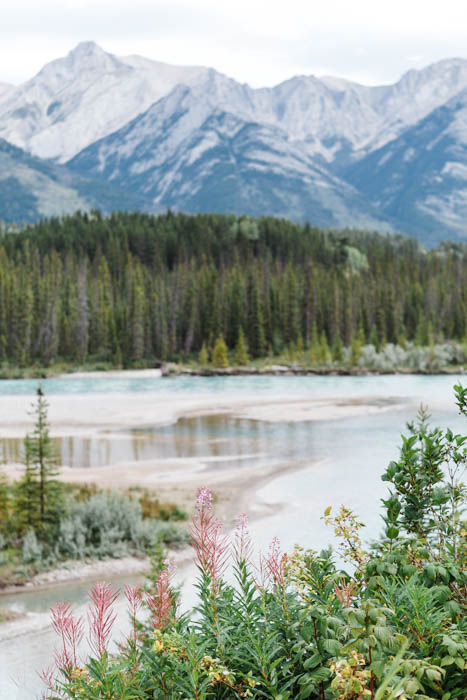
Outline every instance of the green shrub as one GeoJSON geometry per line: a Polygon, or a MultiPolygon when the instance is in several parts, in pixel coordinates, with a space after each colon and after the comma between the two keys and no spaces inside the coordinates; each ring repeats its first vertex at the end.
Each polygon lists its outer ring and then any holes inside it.
{"type": "Polygon", "coordinates": [[[42,555],[42,545],[38,541],[34,530],[30,529],[26,534],[23,541],[22,556],[22,560],[24,564],[36,564],[41,561],[42,555]]]}
{"type": "Polygon", "coordinates": [[[152,519],[143,519],[142,507],[138,501],[116,492],[96,493],[86,500],[72,502],[69,515],[60,522],[57,552],[59,556],[78,559],[86,556],[97,557],[120,557],[134,550],[147,551],[160,536],[166,542],[180,543],[186,536],[183,530],[175,526],[167,527],[162,522],[152,519]]]}

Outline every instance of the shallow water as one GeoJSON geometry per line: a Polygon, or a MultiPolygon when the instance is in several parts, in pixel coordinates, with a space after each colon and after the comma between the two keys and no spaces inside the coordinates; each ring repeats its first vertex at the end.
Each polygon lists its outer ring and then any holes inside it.
{"type": "MultiPolygon", "coordinates": [[[[377,377],[255,377],[151,379],[56,379],[43,381],[45,394],[64,393],[72,394],[109,391],[154,392],[155,398],[175,392],[188,395],[220,393],[227,398],[233,394],[252,394],[273,400],[278,396],[288,395],[319,398],[340,397],[359,399],[370,396],[402,399],[396,408],[389,405],[386,412],[331,421],[269,423],[218,415],[181,419],[174,425],[162,427],[146,426],[143,430],[103,434],[86,448],[84,438],[62,439],[62,456],[74,464],[81,464],[86,453],[90,463],[110,467],[118,461],[193,456],[205,462],[206,469],[237,465],[239,469],[247,468],[251,463],[279,461],[285,464],[299,462],[306,467],[275,479],[260,491],[260,498],[266,503],[284,505],[276,514],[253,522],[250,528],[255,542],[264,550],[274,535],[279,536],[284,549],[289,550],[295,542],[318,549],[332,541],[332,535],[320,519],[325,508],[330,505],[335,508],[344,503],[355,510],[366,524],[366,540],[376,537],[380,529],[379,500],[386,488],[380,477],[388,461],[397,457],[401,433],[405,431],[406,421],[412,419],[421,401],[429,405],[436,424],[449,425],[460,431],[465,430],[463,420],[457,415],[452,396],[452,386],[458,378],[445,376],[400,376],[377,377]]],[[[7,700],[28,700],[39,693],[40,685],[34,670],[50,663],[54,639],[50,631],[41,632],[0,643],[0,698],[7,700]]],[[[64,598],[79,606],[85,601],[88,584],[73,584],[49,590],[0,598],[0,605],[9,604],[18,610],[46,611],[54,601],[64,598]]],[[[37,383],[30,380],[0,383],[0,393],[32,394],[37,383]]]]}
{"type": "Polygon", "coordinates": [[[40,380],[34,379],[0,380],[0,394],[19,395],[33,395],[40,382],[46,395],[65,395],[99,393],[130,393],[151,392],[158,396],[200,393],[205,394],[254,394],[262,397],[273,396],[300,395],[310,397],[336,397],[377,395],[385,397],[392,396],[418,397],[426,400],[430,398],[435,399],[438,391],[444,392],[460,379],[455,375],[385,375],[363,376],[238,376],[194,377],[186,376],[166,378],[156,377],[131,377],[124,375],[118,378],[94,377],[83,377],[73,378],[73,374],[60,377],[40,380]]]}
{"type": "MultiPolygon", "coordinates": [[[[107,467],[123,463],[180,458],[193,458],[205,464],[207,469],[245,468],[249,465],[254,464],[297,459],[310,456],[311,444],[310,423],[290,422],[274,424],[238,418],[225,414],[180,418],[174,425],[102,433],[90,437],[74,436],[53,438],[58,464],[70,467],[107,467]]],[[[8,438],[1,440],[5,462],[20,462],[23,451],[23,439],[8,438]]]]}

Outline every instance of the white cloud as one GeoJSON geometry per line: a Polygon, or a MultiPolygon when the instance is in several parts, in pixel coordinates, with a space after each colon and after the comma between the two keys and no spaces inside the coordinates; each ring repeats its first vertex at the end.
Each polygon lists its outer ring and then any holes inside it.
{"type": "Polygon", "coordinates": [[[0,80],[18,82],[32,76],[47,61],[65,54],[80,41],[93,39],[105,49],[120,55],[135,53],[171,63],[211,65],[237,79],[256,85],[270,85],[299,73],[332,74],[369,83],[392,82],[405,70],[447,57],[467,54],[467,5],[461,0],[444,0],[442,6],[429,0],[395,0],[384,4],[366,0],[289,0],[282,2],[271,0],[145,0],[26,0],[0,0],[0,80]]]}

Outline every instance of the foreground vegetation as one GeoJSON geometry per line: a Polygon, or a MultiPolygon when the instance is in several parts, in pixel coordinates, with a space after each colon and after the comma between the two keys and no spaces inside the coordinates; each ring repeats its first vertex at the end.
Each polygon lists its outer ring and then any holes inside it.
{"type": "Polygon", "coordinates": [[[23,582],[36,573],[52,568],[62,561],[110,557],[114,558],[133,553],[151,553],[157,542],[174,545],[184,544],[188,540],[186,531],[172,522],[187,517],[177,506],[163,505],[145,491],[137,499],[123,493],[98,491],[94,487],[66,485],[57,480],[58,472],[47,420],[47,403],[39,386],[34,408],[36,419],[34,431],[24,439],[24,473],[18,481],[10,483],[0,471],[0,587],[23,582]]]}
{"type": "Polygon", "coordinates": [[[105,362],[113,366],[145,366],[160,361],[193,359],[203,352],[211,362],[217,340],[222,339],[231,355],[242,354],[241,345],[250,359],[304,354],[311,364],[367,361],[363,348],[370,345],[377,354],[388,344],[406,351],[407,347],[429,348],[429,357],[437,356],[443,343],[451,341],[449,362],[461,364],[465,359],[462,348],[467,334],[467,246],[445,243],[427,253],[414,240],[355,231],[332,232],[271,218],[252,218],[209,214],[193,216],[168,214],[156,217],[143,214],[116,213],[106,219],[96,212],[43,221],[18,233],[0,233],[0,362],[4,376],[17,373],[17,368],[46,367],[59,361],[72,366],[105,362]]]}
{"type": "MultiPolygon", "coordinates": [[[[268,552],[255,562],[246,517],[242,516],[231,543],[221,532],[221,527],[211,511],[211,493],[204,487],[198,491],[197,511],[192,524],[192,542],[197,556],[199,604],[193,617],[177,613],[178,594],[171,584],[172,567],[166,562],[148,590],[126,586],[131,622],[131,633],[115,654],[108,647],[115,616],[112,609],[117,593],[110,585],[98,584],[92,591],[88,620],[91,658],[80,659],[78,649],[84,634],[84,621],[75,616],[66,602],[53,609],[53,625],[60,638],[55,667],[43,673],[48,698],[77,698],[84,700],[147,698],[167,699],[252,698],[342,700],[466,700],[467,639],[466,602],[467,598],[465,492],[461,479],[465,469],[467,437],[430,427],[423,411],[402,441],[399,460],[390,463],[382,477],[390,489],[383,502],[383,533],[370,549],[364,549],[360,534],[362,524],[344,505],[335,516],[328,507],[324,515],[340,541],[340,563],[329,549],[319,552],[297,548],[287,557],[274,537],[268,552]],[[137,617],[141,606],[147,608],[142,622],[137,617]],[[233,576],[226,571],[231,563],[233,576]]],[[[467,416],[467,391],[458,385],[455,390],[460,411],[467,416]]]]}

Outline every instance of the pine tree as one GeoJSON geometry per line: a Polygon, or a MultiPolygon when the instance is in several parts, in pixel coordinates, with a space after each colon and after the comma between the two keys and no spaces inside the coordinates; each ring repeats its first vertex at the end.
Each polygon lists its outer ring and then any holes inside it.
{"type": "Polygon", "coordinates": [[[303,335],[299,334],[296,346],[296,354],[297,360],[301,363],[303,363],[304,359],[304,350],[305,350],[304,346],[303,335]]]}
{"type": "Polygon", "coordinates": [[[342,363],[344,359],[344,348],[341,337],[339,331],[337,331],[332,348],[332,356],[334,361],[338,363],[342,363]]]}
{"type": "Polygon", "coordinates": [[[320,342],[319,359],[320,363],[325,365],[329,364],[330,360],[330,356],[328,343],[326,335],[324,331],[322,331],[320,337],[320,342]]]}
{"type": "Polygon", "coordinates": [[[378,333],[375,325],[373,324],[370,331],[369,343],[373,345],[374,346],[376,351],[379,352],[380,348],[379,338],[378,337],[378,333]]]}
{"type": "Polygon", "coordinates": [[[203,344],[201,350],[199,354],[198,359],[199,364],[203,367],[206,367],[209,363],[209,359],[208,352],[206,347],[206,343],[203,342],[203,344]]]}
{"type": "Polygon", "coordinates": [[[37,401],[33,407],[36,420],[34,428],[25,447],[27,454],[27,461],[35,477],[36,492],[38,507],[38,517],[40,529],[45,532],[50,526],[57,524],[58,518],[63,506],[63,488],[59,481],[55,478],[58,474],[55,452],[49,432],[48,417],[48,405],[40,385],[37,389],[37,401]]]}
{"type": "Polygon", "coordinates": [[[238,366],[246,366],[249,362],[248,349],[245,337],[243,331],[242,327],[240,327],[238,337],[237,343],[235,349],[235,364],[238,366]]]}
{"type": "Polygon", "coordinates": [[[7,478],[3,471],[0,471],[0,533],[7,533],[9,529],[10,513],[10,486],[7,478]]]}
{"type": "Polygon", "coordinates": [[[216,341],[213,351],[212,356],[212,362],[215,367],[222,368],[228,368],[229,364],[227,349],[225,342],[222,336],[219,336],[216,341]]]}
{"type": "Polygon", "coordinates": [[[22,477],[15,486],[14,495],[14,511],[17,531],[21,534],[39,526],[39,511],[38,486],[37,475],[32,463],[31,439],[30,435],[26,435],[23,442],[24,449],[23,458],[24,468],[24,472],[22,477]]]}
{"type": "Polygon", "coordinates": [[[357,366],[359,362],[360,358],[362,354],[362,349],[365,343],[365,339],[364,332],[361,326],[356,336],[352,339],[351,348],[350,362],[352,366],[357,366]]]}
{"type": "Polygon", "coordinates": [[[314,365],[318,363],[320,359],[320,345],[317,327],[316,321],[314,321],[312,325],[310,344],[310,348],[309,355],[311,364],[314,365]]]}
{"type": "Polygon", "coordinates": [[[264,329],[264,323],[262,311],[260,294],[257,280],[250,274],[248,285],[248,326],[247,330],[248,336],[248,344],[252,358],[258,358],[264,355],[266,344],[264,329]]]}

